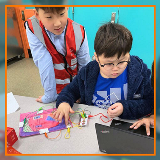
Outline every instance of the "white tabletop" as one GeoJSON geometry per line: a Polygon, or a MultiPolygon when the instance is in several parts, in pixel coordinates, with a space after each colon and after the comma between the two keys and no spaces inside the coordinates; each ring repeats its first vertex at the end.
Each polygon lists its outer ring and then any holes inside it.
{"type": "MultiPolygon", "coordinates": [[[[9,127],[14,128],[18,137],[18,141],[13,145],[14,148],[23,154],[103,154],[103,153],[99,151],[99,147],[98,145],[95,127],[95,123],[99,123],[105,125],[110,126],[111,122],[105,123],[100,120],[100,116],[96,116],[91,118],[89,118],[87,126],[83,127],[80,129],[77,127],[71,128],[70,134],[70,138],[69,139],[65,139],[65,134],[67,130],[66,129],[62,130],[61,134],[58,138],[54,140],[50,140],[45,137],[44,134],[27,137],[23,137],[23,138],[19,136],[19,129],[20,113],[23,113],[32,112],[38,109],[43,106],[46,110],[47,109],[55,107],[55,103],[51,103],[49,106],[45,106],[44,104],[36,102],[35,98],[21,96],[15,95],[15,97],[20,107],[21,108],[17,111],[8,115],[7,116],[7,127],[9,127]]],[[[92,115],[95,115],[99,113],[102,113],[107,116],[107,110],[103,109],[97,107],[84,105],[82,104],[74,104],[73,109],[75,111],[79,108],[85,109],[90,111],[92,115]]],[[[56,137],[59,133],[59,131],[55,132],[48,133],[48,136],[52,138],[52,137],[56,137]]],[[[79,115],[75,115],[72,117],[72,121],[76,123],[79,121],[79,115]]]]}

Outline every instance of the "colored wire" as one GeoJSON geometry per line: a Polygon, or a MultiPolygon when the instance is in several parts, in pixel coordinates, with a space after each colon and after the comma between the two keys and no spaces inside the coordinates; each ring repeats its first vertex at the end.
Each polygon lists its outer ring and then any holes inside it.
{"type": "Polygon", "coordinates": [[[88,116],[89,118],[97,116],[101,114],[100,119],[105,123],[107,123],[113,119],[107,120],[109,121],[105,121],[101,118],[104,117],[108,119],[109,118],[101,113],[99,113],[95,115],[90,115],[88,116]]]}
{"type": "Polygon", "coordinates": [[[80,109],[82,110],[80,111],[83,111],[82,108],[79,108],[78,107],[77,111],[80,109]]]}
{"type": "Polygon", "coordinates": [[[61,129],[59,133],[56,137],[52,138],[49,138],[46,132],[45,133],[45,137],[49,139],[55,139],[59,137],[61,133],[61,129]]]}
{"type": "Polygon", "coordinates": [[[77,114],[81,114],[83,112],[77,111],[75,111],[75,115],[77,112],[77,114]]]}
{"type": "Polygon", "coordinates": [[[86,114],[86,110],[87,111],[90,113],[86,115],[91,115],[91,111],[84,109],[84,110],[86,114]]]}
{"type": "Polygon", "coordinates": [[[105,123],[107,123],[113,120],[114,119],[107,120],[109,121],[105,121],[101,118],[104,117],[108,119],[108,117],[106,116],[100,116],[100,119],[105,123]]]}
{"type": "Polygon", "coordinates": [[[65,135],[65,139],[69,139],[70,137],[70,126],[69,128],[68,126],[67,131],[65,135]]]}
{"type": "Polygon", "coordinates": [[[102,114],[102,116],[107,117],[105,116],[101,113],[99,113],[95,115],[90,115],[87,117],[91,118],[89,117],[94,117],[99,115],[102,114]]]}
{"type": "Polygon", "coordinates": [[[70,118],[69,119],[72,124],[74,124],[73,128],[74,127],[78,127],[80,129],[83,127],[80,125],[78,124],[80,123],[76,123],[72,122],[70,118]]]}

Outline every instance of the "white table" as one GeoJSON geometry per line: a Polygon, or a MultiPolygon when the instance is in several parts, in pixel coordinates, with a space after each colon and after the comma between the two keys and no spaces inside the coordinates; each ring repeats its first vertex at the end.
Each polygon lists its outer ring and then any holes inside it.
{"type": "MultiPolygon", "coordinates": [[[[20,113],[23,113],[32,112],[38,109],[43,106],[46,109],[52,108],[56,104],[52,102],[50,106],[45,106],[44,104],[36,102],[35,98],[21,96],[15,95],[15,97],[20,107],[21,108],[17,111],[8,115],[7,116],[7,127],[9,127],[14,128],[18,137],[18,141],[13,145],[14,148],[23,154],[103,154],[103,153],[99,151],[99,147],[98,145],[95,127],[95,123],[99,123],[105,125],[110,126],[111,122],[105,123],[100,120],[100,116],[96,116],[89,119],[87,126],[83,127],[80,129],[77,127],[71,128],[70,137],[69,139],[65,139],[64,137],[67,130],[62,130],[61,134],[58,138],[54,140],[50,140],[45,137],[44,134],[27,137],[21,138],[23,137],[19,137],[19,129],[20,113]]],[[[105,109],[101,109],[97,107],[84,105],[82,104],[74,104],[73,109],[75,111],[79,108],[85,109],[86,108],[90,111],[92,115],[95,115],[99,113],[103,113],[104,115],[108,116],[105,109]]],[[[59,133],[59,131],[55,132],[48,133],[49,138],[50,137],[56,137],[59,133]]],[[[79,119],[79,115],[75,115],[72,117],[72,121],[77,123],[79,119]]],[[[131,122],[133,121],[128,121],[131,122]]]]}

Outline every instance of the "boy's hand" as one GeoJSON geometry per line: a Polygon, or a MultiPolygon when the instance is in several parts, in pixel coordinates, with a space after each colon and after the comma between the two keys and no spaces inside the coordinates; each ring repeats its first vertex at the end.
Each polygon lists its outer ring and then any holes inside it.
{"type": "Polygon", "coordinates": [[[108,108],[108,114],[110,118],[114,118],[117,117],[122,114],[123,110],[123,105],[120,103],[116,103],[114,104],[108,108]]]}
{"type": "Polygon", "coordinates": [[[60,124],[62,121],[63,115],[65,119],[65,124],[68,125],[69,113],[74,113],[74,112],[71,108],[69,104],[65,102],[61,103],[58,107],[58,108],[53,114],[53,118],[58,121],[59,121],[60,124]]]}
{"type": "Polygon", "coordinates": [[[79,104],[81,100],[81,98],[80,98],[75,102],[79,104]]]}
{"type": "Polygon", "coordinates": [[[149,137],[150,133],[150,125],[154,125],[154,117],[152,114],[150,117],[146,118],[144,118],[136,122],[132,125],[131,124],[130,128],[136,129],[140,127],[141,125],[145,124],[146,128],[146,132],[149,137]]]}
{"type": "Polygon", "coordinates": [[[38,96],[40,97],[36,99],[36,101],[42,103],[42,96],[38,96]]]}

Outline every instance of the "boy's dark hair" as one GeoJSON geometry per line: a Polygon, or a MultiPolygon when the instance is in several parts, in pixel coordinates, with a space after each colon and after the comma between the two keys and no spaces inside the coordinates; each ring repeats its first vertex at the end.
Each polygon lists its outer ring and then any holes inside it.
{"type": "Polygon", "coordinates": [[[54,5],[52,4],[57,5],[64,5],[65,1],[66,0],[32,0],[32,3],[35,5],[54,5]]]}
{"type": "Polygon", "coordinates": [[[96,35],[94,43],[94,48],[97,55],[98,56],[104,54],[104,57],[107,58],[115,56],[117,53],[118,55],[118,59],[121,55],[125,55],[128,52],[130,52],[132,46],[132,42],[133,40],[131,32],[126,28],[123,26],[119,24],[111,23],[107,23],[103,25],[102,25],[97,32],[96,35]]]}
{"type": "Polygon", "coordinates": [[[37,13],[39,9],[41,9],[48,13],[58,13],[65,9],[65,7],[35,7],[35,8],[37,11],[37,13]]]}
{"type": "Polygon", "coordinates": [[[151,84],[154,89],[154,62],[152,63],[152,67],[151,80],[151,84]]]}

